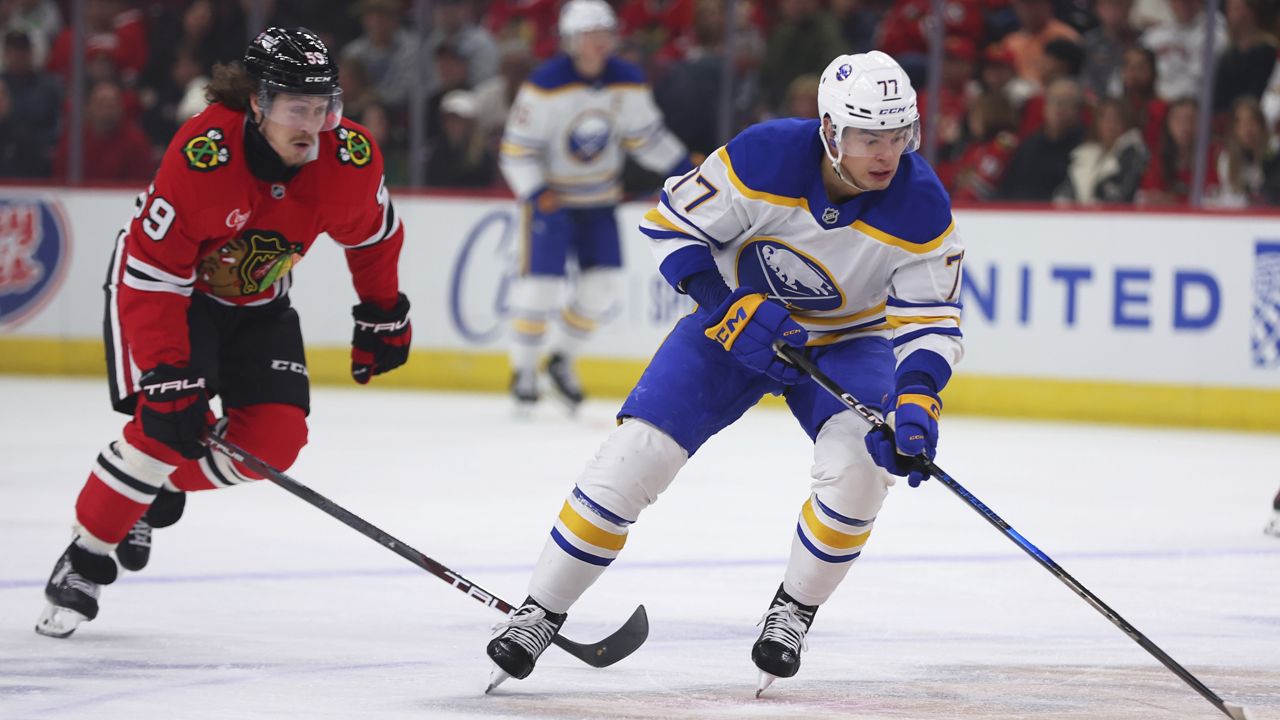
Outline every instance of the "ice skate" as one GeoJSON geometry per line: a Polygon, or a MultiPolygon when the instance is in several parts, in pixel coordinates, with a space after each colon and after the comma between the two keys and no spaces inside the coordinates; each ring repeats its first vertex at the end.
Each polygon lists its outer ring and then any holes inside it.
{"type": "Polygon", "coordinates": [[[1272,517],[1264,528],[1265,533],[1273,536],[1280,537],[1280,509],[1273,511],[1272,517]]]}
{"type": "Polygon", "coordinates": [[[126,569],[134,572],[142,570],[149,563],[152,541],[152,526],[143,518],[138,520],[128,533],[126,537],[116,548],[116,556],[120,565],[126,569]]]}
{"type": "Polygon", "coordinates": [[[575,412],[584,399],[584,395],[579,381],[570,359],[562,353],[553,353],[549,358],[546,366],[547,372],[557,396],[568,406],[571,412],[575,412]]]}
{"type": "Polygon", "coordinates": [[[496,635],[488,644],[486,651],[495,664],[486,693],[490,692],[508,678],[524,679],[531,673],[537,660],[549,645],[565,621],[567,613],[550,613],[528,597],[522,606],[505,621],[495,626],[496,635]]]}
{"type": "Polygon", "coordinates": [[[759,638],[752,648],[752,659],[760,671],[756,698],[778,678],[792,678],[799,670],[801,650],[807,649],[806,636],[817,609],[817,605],[803,605],[791,598],[780,585],[768,611],[761,618],[764,627],[759,638]]]}
{"type": "Polygon", "coordinates": [[[45,593],[48,604],[41,614],[35,627],[36,633],[57,638],[66,638],[74,632],[80,623],[93,620],[97,616],[99,609],[98,601],[101,585],[109,584],[115,580],[117,573],[116,563],[108,556],[95,554],[73,543],[58,560],[46,586],[45,593]]]}
{"type": "Polygon", "coordinates": [[[532,412],[533,406],[540,400],[540,394],[538,386],[538,379],[536,370],[528,369],[524,370],[518,369],[513,371],[510,386],[510,391],[515,402],[516,412],[517,417],[526,417],[532,412]]]}
{"type": "Polygon", "coordinates": [[[161,489],[150,507],[144,515],[129,531],[125,538],[116,548],[116,557],[120,565],[128,570],[136,572],[145,568],[149,561],[155,529],[171,526],[179,520],[185,507],[185,493],[161,489]]]}

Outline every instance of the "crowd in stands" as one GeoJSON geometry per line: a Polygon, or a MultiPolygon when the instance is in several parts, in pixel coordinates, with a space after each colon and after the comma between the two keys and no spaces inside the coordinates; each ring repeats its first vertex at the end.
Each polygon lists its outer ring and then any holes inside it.
{"type": "MultiPolygon", "coordinates": [[[[732,130],[772,117],[815,117],[818,74],[839,53],[881,49],[899,60],[919,88],[922,114],[936,108],[937,171],[958,202],[1008,201],[1163,206],[1186,204],[1192,181],[1202,81],[1213,77],[1211,140],[1206,170],[1205,205],[1234,209],[1280,204],[1280,69],[1277,65],[1278,0],[1221,0],[1212,61],[1205,65],[1206,2],[1202,0],[945,0],[943,60],[936,98],[926,91],[932,0],[738,0],[729,19],[724,0],[613,0],[621,25],[620,55],[644,67],[669,126],[695,153],[710,153],[726,139],[719,136],[721,83],[729,74],[732,130]]],[[[389,184],[404,185],[420,167],[428,187],[501,188],[495,155],[508,109],[522,82],[539,62],[557,52],[558,0],[432,0],[427,33],[416,30],[413,0],[85,0],[86,78],[82,145],[84,178],[87,182],[144,181],[180,125],[204,106],[203,89],[214,63],[237,60],[246,46],[252,5],[258,1],[269,25],[308,26],[322,35],[338,57],[347,115],[367,126],[384,150],[389,184]],[[424,117],[425,157],[409,157],[412,117],[424,117]],[[425,97],[425,112],[411,113],[414,97],[425,97]]],[[[68,89],[72,51],[68,0],[0,0],[0,177],[63,179],[68,168],[68,89]]],[[[637,170],[628,181],[637,191],[651,190],[659,181],[637,170]]]]}

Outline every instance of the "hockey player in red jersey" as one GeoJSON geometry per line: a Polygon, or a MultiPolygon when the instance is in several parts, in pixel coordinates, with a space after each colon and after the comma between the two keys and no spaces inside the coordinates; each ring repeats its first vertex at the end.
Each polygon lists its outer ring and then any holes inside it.
{"type": "Polygon", "coordinates": [[[228,487],[262,478],[202,444],[215,420],[208,398],[220,395],[223,415],[215,430],[277,468],[288,468],[306,442],[309,384],[298,317],[288,298],[292,267],[302,260],[319,233],[327,233],[344,249],[360,303],[353,308],[352,377],[361,384],[406,362],[410,345],[409,301],[399,290],[397,263],[404,234],[385,187],[380,153],[366,129],[343,118],[337,69],[324,43],[309,30],[272,28],[260,34],[247,49],[243,63],[217,67],[207,92],[211,105],[186,123],[170,143],[152,185],[138,197],[132,220],[117,234],[106,286],[105,345],[113,408],[133,417],[121,434],[101,451],[78,498],[73,542],[58,560],[45,591],[48,603],[35,628],[41,634],[63,638],[97,615],[100,588],[117,578],[117,564],[139,571],[149,560],[152,528],[172,525],[182,514],[186,492],[228,487]]]}

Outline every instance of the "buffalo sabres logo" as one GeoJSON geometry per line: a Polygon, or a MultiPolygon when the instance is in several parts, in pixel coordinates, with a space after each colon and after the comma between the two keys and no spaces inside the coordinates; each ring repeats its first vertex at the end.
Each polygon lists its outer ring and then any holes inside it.
{"type": "Polygon", "coordinates": [[[372,158],[372,145],[369,139],[364,134],[349,128],[339,127],[336,131],[339,142],[337,155],[340,162],[353,165],[357,167],[363,167],[369,163],[372,158]]]}
{"type": "Polygon", "coordinates": [[[851,75],[852,69],[850,64],[843,64],[837,69],[836,78],[842,81],[846,79],[851,75]]]}
{"type": "Polygon", "coordinates": [[[770,296],[795,309],[814,311],[835,310],[844,304],[843,296],[825,269],[815,260],[775,239],[769,238],[758,238],[749,242],[739,255],[737,265],[739,285],[767,291],[770,296]]]}
{"type": "Polygon", "coordinates": [[[602,154],[608,146],[612,130],[611,118],[603,112],[598,111],[588,111],[580,115],[571,123],[567,138],[570,156],[582,163],[592,162],[602,154]]]}
{"type": "Polygon", "coordinates": [[[220,143],[224,137],[221,130],[217,128],[211,128],[204,133],[196,136],[187,141],[183,147],[183,153],[190,168],[202,172],[211,171],[227,163],[229,159],[229,149],[220,143]]]}

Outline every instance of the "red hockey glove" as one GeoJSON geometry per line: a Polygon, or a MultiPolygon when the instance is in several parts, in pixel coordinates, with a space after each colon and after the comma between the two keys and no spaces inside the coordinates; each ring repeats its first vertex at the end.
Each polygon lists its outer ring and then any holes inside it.
{"type": "Polygon", "coordinates": [[[351,371],[353,379],[360,384],[367,384],[372,376],[384,373],[403,365],[407,360],[410,347],[412,330],[408,315],[410,304],[406,296],[401,292],[394,307],[385,311],[373,303],[364,302],[353,307],[354,327],[351,356],[352,360],[351,371]]]}
{"type": "Polygon", "coordinates": [[[140,419],[143,431],[147,436],[168,446],[186,458],[201,458],[205,450],[202,440],[208,428],[215,420],[209,408],[204,378],[190,369],[161,364],[142,375],[138,381],[142,390],[140,398],[140,419]]]}

